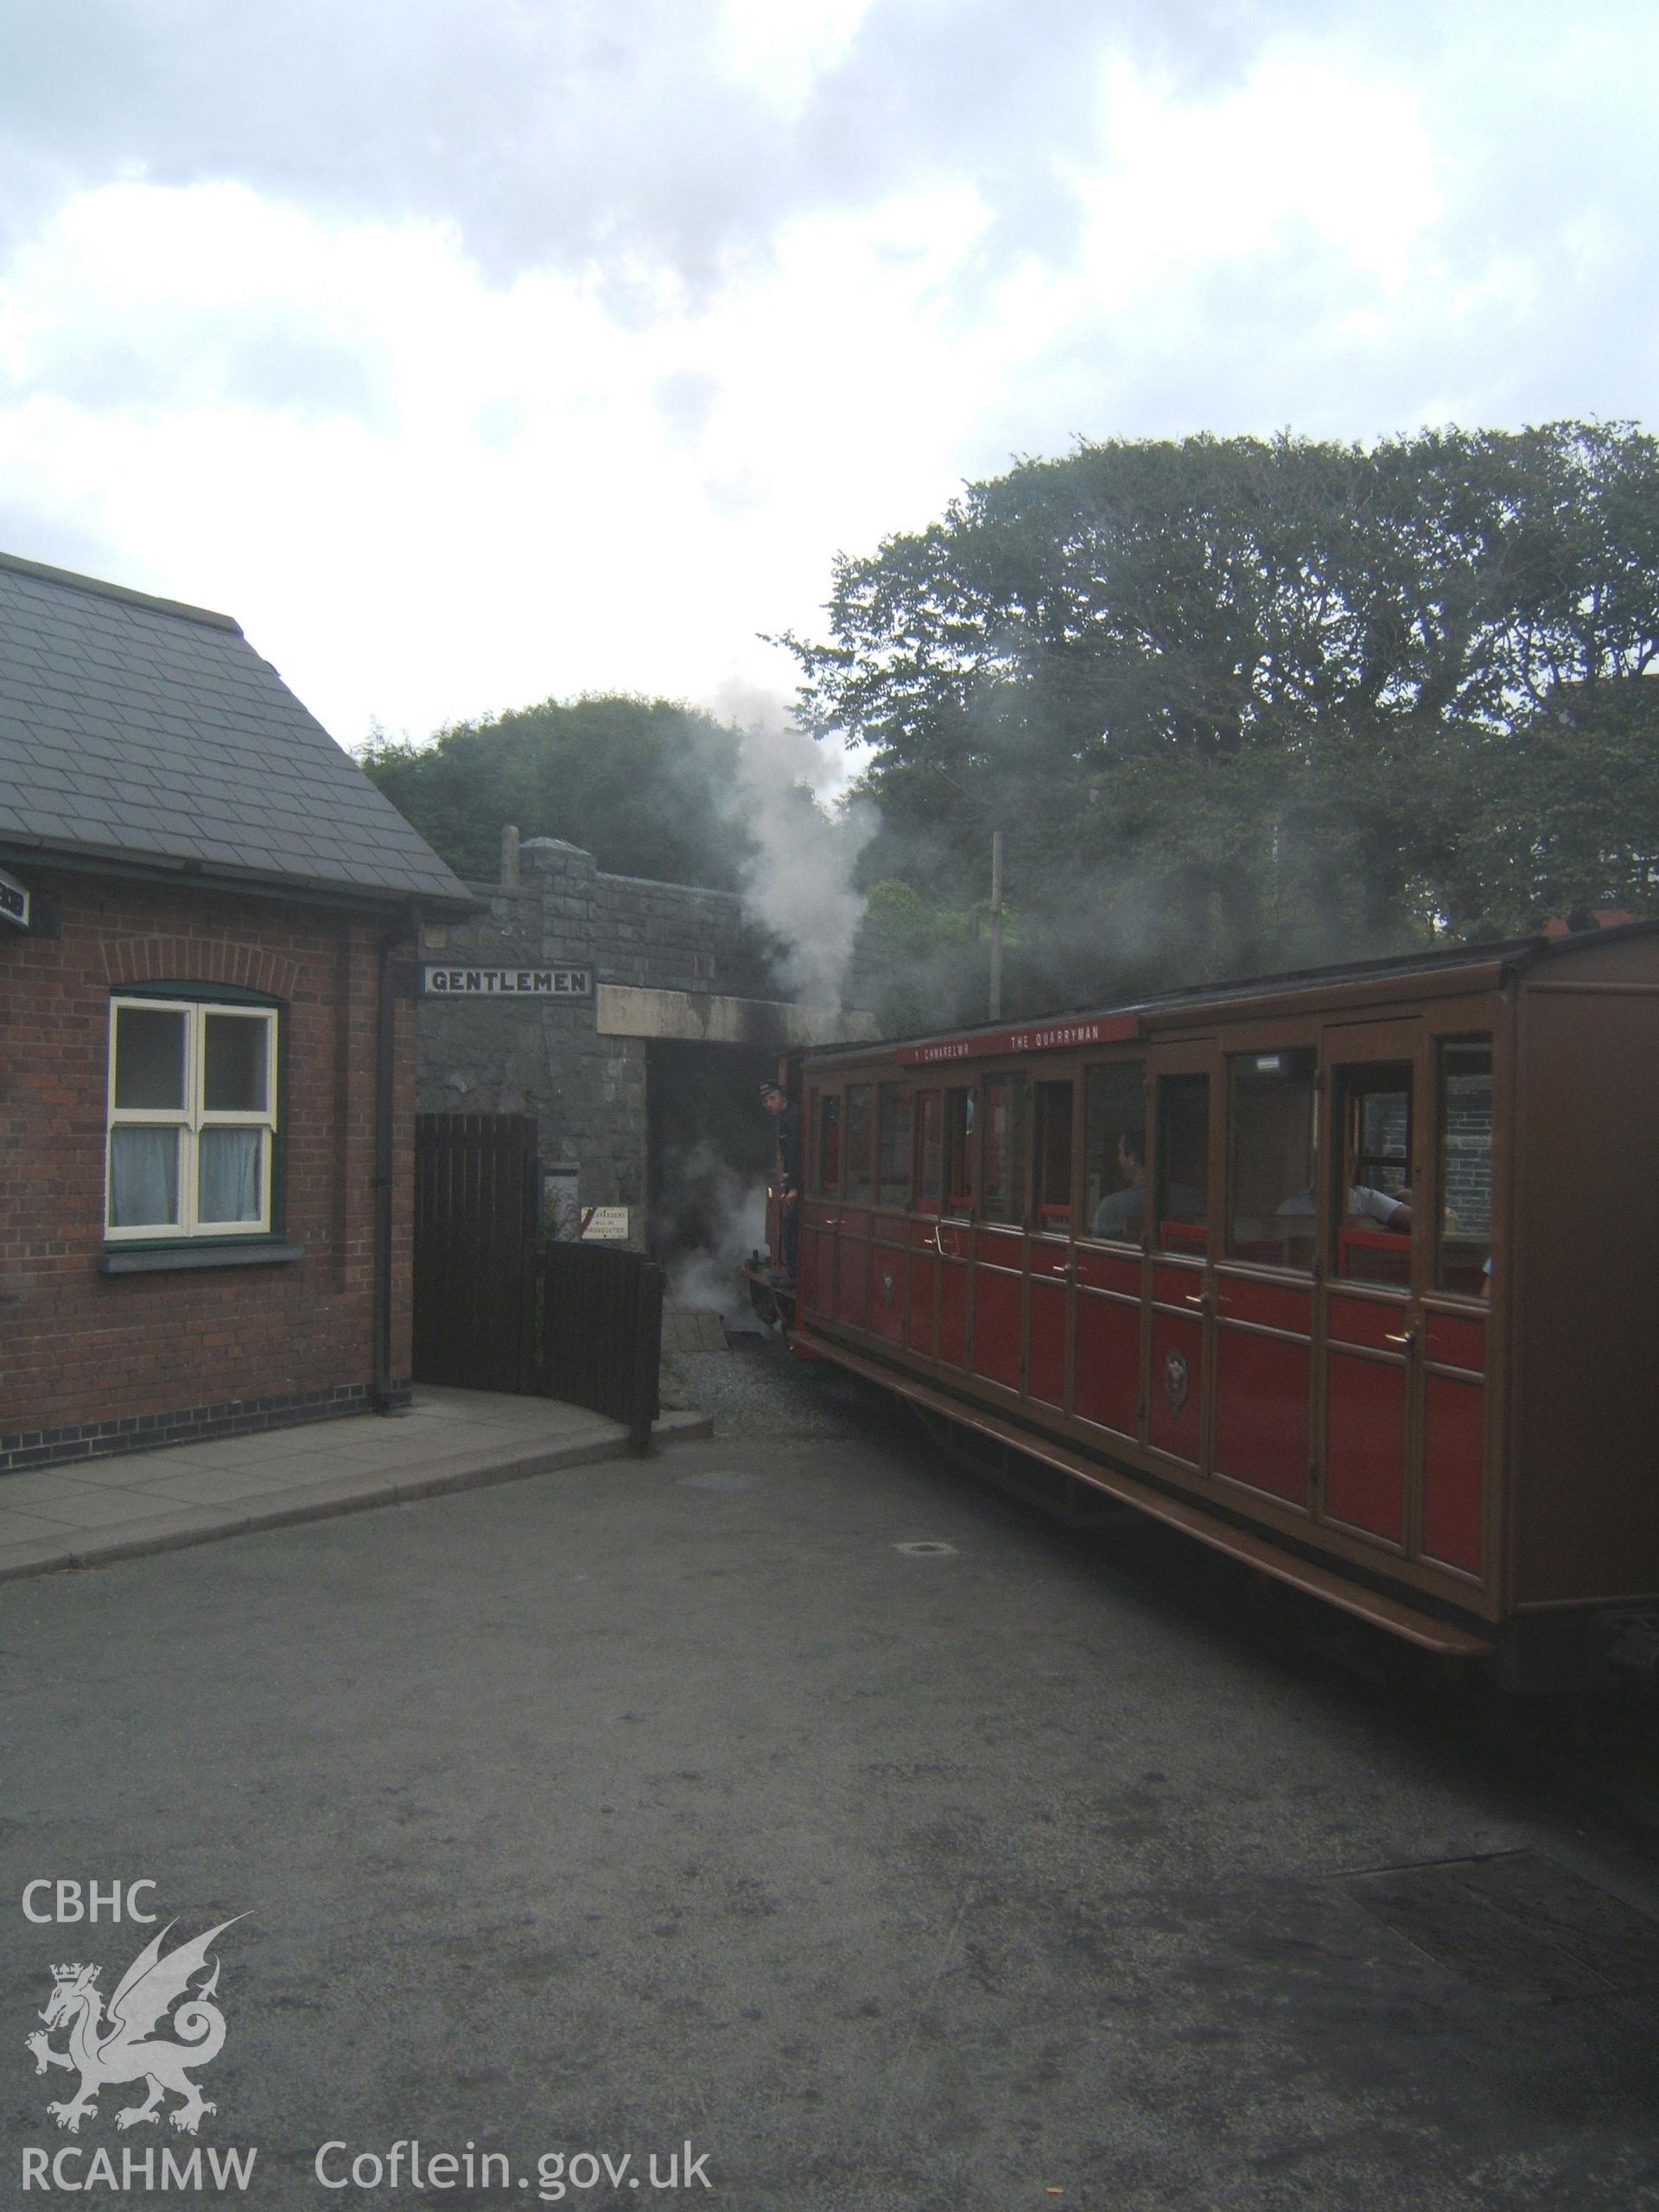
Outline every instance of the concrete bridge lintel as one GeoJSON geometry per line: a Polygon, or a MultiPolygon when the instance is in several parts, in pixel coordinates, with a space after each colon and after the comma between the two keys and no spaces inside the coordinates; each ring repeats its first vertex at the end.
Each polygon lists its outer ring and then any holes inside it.
{"type": "Polygon", "coordinates": [[[666,1040],[760,1046],[780,1050],[810,1044],[871,1040],[878,1034],[874,1017],[868,1013],[716,995],[601,984],[596,991],[596,1027],[600,1034],[666,1040]]]}

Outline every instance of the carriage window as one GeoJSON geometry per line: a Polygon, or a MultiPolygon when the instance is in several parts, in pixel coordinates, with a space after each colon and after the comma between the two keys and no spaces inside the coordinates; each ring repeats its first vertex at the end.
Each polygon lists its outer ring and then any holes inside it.
{"type": "Polygon", "coordinates": [[[910,1098],[898,1084],[885,1084],[879,1086],[878,1201],[882,1206],[905,1206],[909,1199],[911,1173],[912,1119],[910,1098]]]}
{"type": "Polygon", "coordinates": [[[1085,1100],[1085,1215],[1094,1236],[1140,1243],[1144,1233],[1146,1136],[1145,1063],[1138,1060],[1092,1067],[1087,1072],[1085,1100]]]}
{"type": "Polygon", "coordinates": [[[973,1096],[967,1089],[949,1089],[944,1094],[944,1117],[945,1211],[954,1214],[969,1215],[972,1206],[971,1137],[973,1127],[973,1096]]]}
{"type": "Polygon", "coordinates": [[[1071,1226],[1072,1085],[1069,1081],[1041,1083],[1034,1086],[1034,1131],[1033,1165],[1037,1226],[1041,1230],[1065,1233],[1071,1226]]]}
{"type": "Polygon", "coordinates": [[[1024,1175],[1027,1081],[1021,1075],[987,1078],[984,1087],[985,1126],[983,1166],[985,1189],[982,1208],[983,1217],[992,1221],[1018,1224],[1024,1218],[1024,1175]]]}
{"type": "Polygon", "coordinates": [[[816,1146],[817,1187],[820,1192],[833,1193],[838,1189],[840,1172],[840,1100],[837,1096],[825,1095],[819,1098],[816,1146]]]}
{"type": "Polygon", "coordinates": [[[1163,1077],[1159,1083],[1158,1160],[1155,1215],[1157,1248],[1172,1252],[1205,1254],[1208,1243],[1208,1159],[1210,1079],[1205,1074],[1163,1077]]]}
{"type": "Polygon", "coordinates": [[[872,1194],[872,1161],[873,1144],[871,1084],[849,1084],[847,1093],[847,1128],[846,1141],[847,1171],[845,1195],[849,1201],[868,1203],[872,1194]]]}
{"type": "Polygon", "coordinates": [[[1442,1211],[1437,1241],[1435,1281],[1440,1287],[1476,1297],[1484,1295],[1490,1279],[1492,1164],[1492,1078],[1491,1039],[1484,1038],[1446,1043],[1441,1048],[1439,1077],[1440,1193],[1442,1211]]]}
{"type": "Polygon", "coordinates": [[[943,1143],[942,1094],[937,1090],[918,1093],[916,1100],[917,1125],[916,1140],[917,1172],[916,1186],[918,1204],[929,1211],[938,1211],[942,1185],[943,1143]]]}
{"type": "Polygon", "coordinates": [[[1412,1134],[1412,1071],[1408,1063],[1356,1066],[1344,1071],[1339,1124],[1345,1135],[1341,1154],[1332,1159],[1333,1270],[1339,1276],[1405,1287],[1409,1285],[1411,1211],[1409,1179],[1412,1134]]]}
{"type": "Polygon", "coordinates": [[[1312,1048],[1284,1049],[1236,1056],[1230,1062],[1231,1211],[1227,1249],[1235,1258],[1312,1271],[1315,1249],[1314,1144],[1317,1056],[1312,1048]]]}

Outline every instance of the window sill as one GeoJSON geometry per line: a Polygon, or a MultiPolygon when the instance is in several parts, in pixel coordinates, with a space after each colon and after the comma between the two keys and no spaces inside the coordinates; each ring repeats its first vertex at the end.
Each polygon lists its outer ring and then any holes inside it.
{"type": "Polygon", "coordinates": [[[238,1244],[182,1244],[143,1249],[106,1248],[97,1259],[98,1272],[110,1275],[238,1266],[286,1264],[302,1259],[305,1248],[283,1241],[251,1241],[238,1244]]]}

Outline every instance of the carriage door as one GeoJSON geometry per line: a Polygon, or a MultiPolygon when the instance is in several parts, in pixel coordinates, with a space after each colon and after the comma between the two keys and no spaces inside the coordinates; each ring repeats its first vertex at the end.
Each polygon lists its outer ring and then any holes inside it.
{"type": "Polygon", "coordinates": [[[831,1315],[836,1312],[837,1238],[841,1168],[841,1099],[838,1094],[815,1090],[810,1094],[806,1197],[798,1202],[803,1207],[798,1262],[802,1309],[831,1315]]]}
{"type": "MultiPolygon", "coordinates": [[[[1320,1518],[1348,1531],[1403,1551],[1408,1536],[1408,1471],[1414,1427],[1414,1377],[1424,1317],[1419,1297],[1421,1208],[1412,1213],[1413,1184],[1420,1176],[1418,1033],[1414,1024],[1338,1028],[1331,1034],[1327,1059],[1329,1122],[1317,1207],[1323,1268],[1324,1374],[1320,1518]]],[[[1317,1195],[1310,1191],[1303,1201],[1313,1211],[1317,1195]]]]}
{"type": "Polygon", "coordinates": [[[1442,1037],[1435,1039],[1434,1087],[1437,1221],[1432,1226],[1433,1261],[1423,1337],[1421,1506],[1417,1548],[1424,1560],[1478,1578],[1485,1564],[1484,1476],[1486,1421],[1486,1351],[1491,1249],[1493,1083],[1491,1037],[1484,1033],[1442,1037]]]}
{"type": "Polygon", "coordinates": [[[899,1344],[905,1342],[910,1308],[908,1252],[912,1230],[910,1215],[912,1114],[911,1093],[899,1083],[882,1083],[877,1086],[876,1183],[872,1254],[871,1325],[879,1333],[899,1344]]]}
{"type": "Polygon", "coordinates": [[[1040,1080],[1033,1085],[1033,1236],[1029,1238],[1025,1388],[1030,1398],[1062,1410],[1066,1405],[1071,1287],[1075,1280],[1074,1255],[1073,1161],[1074,1084],[1070,1072],[1062,1078],[1040,1080]]]}
{"type": "Polygon", "coordinates": [[[860,1329],[870,1326],[872,1208],[874,1187],[874,1086],[867,1082],[849,1084],[845,1091],[842,1141],[842,1193],[838,1227],[836,1294],[834,1311],[838,1318],[860,1329]]]}
{"type": "Polygon", "coordinates": [[[943,1191],[943,1111],[941,1090],[931,1087],[916,1091],[912,1100],[913,1208],[909,1227],[910,1245],[906,1341],[910,1350],[929,1359],[935,1357],[940,1216],[943,1191]]]}
{"type": "Polygon", "coordinates": [[[938,1357],[942,1363],[963,1368],[967,1365],[972,1239],[974,1100],[971,1089],[951,1085],[944,1092],[944,1195],[938,1240],[939,1265],[938,1357]]]}
{"type": "Polygon", "coordinates": [[[1146,1062],[1138,1058],[1090,1065],[1084,1077],[1083,1204],[1075,1258],[1072,1409],[1078,1417],[1138,1443],[1142,1423],[1141,1342],[1147,1198],[1144,1169],[1147,1157],[1146,1062]]]}
{"type": "Polygon", "coordinates": [[[1315,1203],[1318,1053],[1311,1046],[1275,1045],[1270,1049],[1232,1055],[1228,1063],[1230,1163],[1225,1256],[1217,1281],[1215,1474],[1306,1512],[1311,1503],[1316,1237],[1315,1203]]]}
{"type": "Polygon", "coordinates": [[[1180,1071],[1168,1053],[1155,1080],[1154,1156],[1149,1166],[1153,1183],[1149,1394],[1147,1437],[1152,1448],[1197,1471],[1204,1471],[1210,1321],[1214,1302],[1210,1259],[1211,1080],[1208,1065],[1180,1071]]]}

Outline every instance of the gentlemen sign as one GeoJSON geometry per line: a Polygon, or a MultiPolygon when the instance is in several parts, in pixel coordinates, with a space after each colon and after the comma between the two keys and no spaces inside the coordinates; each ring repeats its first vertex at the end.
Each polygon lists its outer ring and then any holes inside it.
{"type": "Polygon", "coordinates": [[[29,925],[30,912],[30,893],[28,887],[0,870],[0,918],[25,928],[29,925]]]}
{"type": "Polygon", "coordinates": [[[587,1001],[594,996],[594,977],[591,967],[510,967],[441,966],[428,964],[422,968],[421,995],[456,998],[518,997],[587,1001]]]}

